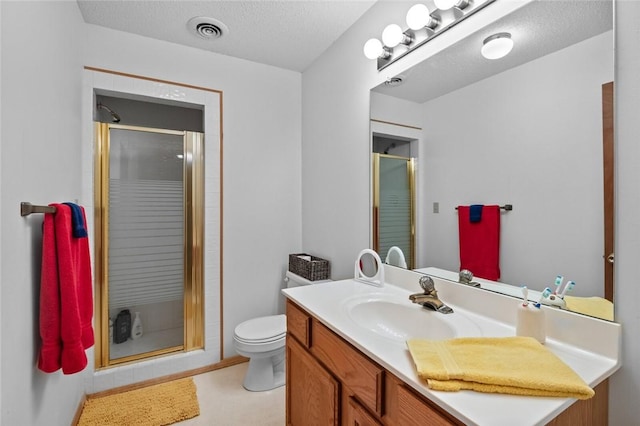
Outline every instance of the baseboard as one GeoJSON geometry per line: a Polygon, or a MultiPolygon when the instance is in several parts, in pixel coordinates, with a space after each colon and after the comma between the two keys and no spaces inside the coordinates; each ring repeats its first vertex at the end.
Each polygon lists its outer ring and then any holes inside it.
{"type": "Polygon", "coordinates": [[[71,423],[71,426],[77,426],[78,423],[83,410],[84,404],[87,398],[86,394],[84,394],[81,399],[77,408],[73,419],[71,423]]]}

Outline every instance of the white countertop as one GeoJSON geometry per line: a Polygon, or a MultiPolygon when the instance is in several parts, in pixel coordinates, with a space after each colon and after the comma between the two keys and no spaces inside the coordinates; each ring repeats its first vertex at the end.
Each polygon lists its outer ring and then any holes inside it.
{"type": "MultiPolygon", "coordinates": [[[[413,361],[401,335],[396,339],[379,334],[360,325],[351,318],[347,307],[350,301],[363,297],[408,301],[410,291],[388,284],[383,287],[376,287],[353,280],[344,280],[283,290],[285,296],[295,302],[333,331],[423,395],[466,424],[493,426],[521,426],[546,424],[571,405],[576,400],[563,398],[528,397],[482,393],[470,391],[446,392],[430,390],[417,375],[413,361]]],[[[548,337],[545,346],[571,367],[587,384],[594,387],[615,372],[619,367],[618,359],[589,351],[548,337]]],[[[503,337],[515,335],[515,328],[511,325],[470,311],[443,298],[441,293],[442,300],[454,309],[454,314],[447,315],[447,321],[460,324],[455,337],[467,337],[480,335],[488,337],[503,337]],[[478,326],[469,328],[470,322],[478,326]]],[[[409,304],[426,316],[433,315],[440,316],[445,314],[429,311],[409,302],[409,304]]]]}

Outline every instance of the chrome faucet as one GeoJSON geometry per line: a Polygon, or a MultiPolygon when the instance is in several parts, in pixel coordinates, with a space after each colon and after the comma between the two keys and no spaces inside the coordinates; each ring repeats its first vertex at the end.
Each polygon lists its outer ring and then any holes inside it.
{"type": "Polygon", "coordinates": [[[467,285],[477,287],[481,287],[481,284],[473,281],[473,273],[466,269],[464,269],[459,272],[459,282],[467,285]]]}
{"type": "Polygon", "coordinates": [[[420,304],[424,307],[429,308],[441,313],[446,314],[452,313],[453,309],[444,304],[438,297],[434,282],[432,278],[426,275],[419,278],[419,283],[424,291],[423,293],[410,294],[409,299],[414,303],[420,304]]]}

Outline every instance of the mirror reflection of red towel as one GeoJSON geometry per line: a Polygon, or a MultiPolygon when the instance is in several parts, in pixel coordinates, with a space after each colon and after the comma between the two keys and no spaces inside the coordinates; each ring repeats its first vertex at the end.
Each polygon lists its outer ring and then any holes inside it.
{"type": "Polygon", "coordinates": [[[459,230],[460,264],[460,270],[466,269],[472,272],[475,277],[497,281],[500,277],[499,258],[500,224],[500,207],[496,205],[485,205],[482,209],[481,221],[472,223],[469,216],[470,206],[458,206],[459,230]]]}
{"type": "MultiPolygon", "coordinates": [[[[72,234],[72,217],[71,208],[64,204],[50,204],[56,208],[56,214],[45,214],[43,226],[43,243],[40,300],[40,334],[42,338],[42,345],[39,356],[38,365],[39,369],[50,374],[62,368],[63,374],[72,374],[83,370],[88,363],[85,350],[95,344],[92,325],[93,306],[91,266],[88,242],[88,238],[75,238],[72,234]]],[[[81,207],[83,219],[86,226],[86,214],[81,207]]]]}

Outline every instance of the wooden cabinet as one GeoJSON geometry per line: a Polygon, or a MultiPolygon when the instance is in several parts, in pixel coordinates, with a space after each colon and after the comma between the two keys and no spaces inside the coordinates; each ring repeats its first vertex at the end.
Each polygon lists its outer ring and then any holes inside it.
{"type": "MultiPolygon", "coordinates": [[[[287,301],[287,366],[286,411],[287,425],[296,426],[335,425],[362,426],[435,426],[464,425],[458,420],[373,361],[292,302],[287,301]]],[[[595,388],[596,394],[593,399],[576,402],[552,421],[548,425],[586,425],[599,426],[607,424],[608,406],[608,382],[606,381],[595,388]]]]}
{"type": "Polygon", "coordinates": [[[287,306],[287,386],[286,391],[287,425],[296,426],[325,425],[372,426],[460,424],[455,422],[449,422],[446,417],[421,397],[406,389],[403,383],[289,300],[287,306]],[[424,423],[426,419],[440,419],[439,423],[424,423]]]}
{"type": "Polygon", "coordinates": [[[367,412],[367,410],[353,397],[349,397],[347,404],[346,411],[346,422],[345,422],[347,426],[383,426],[377,419],[367,412]]]}
{"type": "Polygon", "coordinates": [[[286,349],[287,375],[287,385],[286,400],[287,410],[286,417],[287,425],[303,425],[316,426],[339,425],[339,383],[294,339],[287,339],[286,349]]]}

